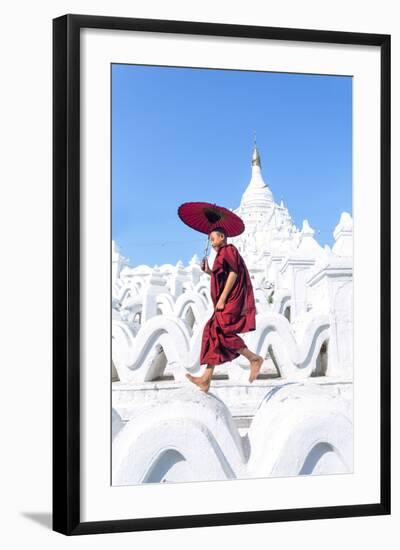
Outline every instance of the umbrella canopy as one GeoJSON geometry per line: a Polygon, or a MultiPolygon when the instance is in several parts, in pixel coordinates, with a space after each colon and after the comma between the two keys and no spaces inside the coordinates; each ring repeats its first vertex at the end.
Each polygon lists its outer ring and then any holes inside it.
{"type": "Polygon", "coordinates": [[[228,209],[214,203],[200,202],[188,202],[182,204],[178,209],[178,215],[183,222],[191,228],[203,233],[208,234],[214,229],[221,228],[225,231],[227,237],[234,237],[242,233],[245,228],[244,223],[240,217],[228,209]]]}

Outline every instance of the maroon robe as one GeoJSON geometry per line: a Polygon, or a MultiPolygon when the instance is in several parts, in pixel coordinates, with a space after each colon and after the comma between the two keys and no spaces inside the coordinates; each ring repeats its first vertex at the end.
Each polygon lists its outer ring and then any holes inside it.
{"type": "Polygon", "coordinates": [[[251,279],[244,261],[236,247],[232,244],[226,244],[219,248],[213,264],[211,276],[211,296],[214,307],[214,312],[204,327],[201,346],[200,359],[200,365],[205,364],[213,366],[232,360],[240,355],[238,350],[246,346],[245,341],[237,334],[255,330],[256,326],[255,320],[256,309],[251,279]],[[225,286],[228,275],[231,270],[235,271],[238,276],[226,299],[224,310],[216,311],[215,307],[225,286]]]}

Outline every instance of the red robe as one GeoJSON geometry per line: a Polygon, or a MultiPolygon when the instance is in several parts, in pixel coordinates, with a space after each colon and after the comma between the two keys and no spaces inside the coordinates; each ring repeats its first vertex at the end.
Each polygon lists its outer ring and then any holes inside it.
{"type": "Polygon", "coordinates": [[[200,365],[205,364],[213,366],[232,360],[240,355],[238,350],[246,346],[245,341],[237,334],[255,330],[256,326],[255,320],[256,309],[251,279],[244,261],[236,247],[232,244],[226,244],[219,248],[213,264],[211,276],[211,296],[214,307],[214,312],[204,327],[201,346],[200,359],[200,365]],[[236,271],[238,276],[227,297],[224,309],[216,312],[215,307],[224,288],[230,270],[236,271]]]}

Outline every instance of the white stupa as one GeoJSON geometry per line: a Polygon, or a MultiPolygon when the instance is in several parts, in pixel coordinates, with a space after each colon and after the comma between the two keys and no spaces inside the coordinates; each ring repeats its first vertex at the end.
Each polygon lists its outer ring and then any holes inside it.
{"type": "Polygon", "coordinates": [[[251,179],[242,196],[239,207],[233,211],[243,219],[245,226],[245,232],[241,235],[230,240],[247,259],[252,268],[256,269],[257,265],[263,262],[265,257],[273,252],[275,247],[282,251],[290,248],[294,244],[293,235],[298,231],[292,220],[290,215],[282,200],[279,205],[275,202],[271,189],[264,180],[261,167],[261,158],[255,142],[254,144],[251,162],[251,179]]]}

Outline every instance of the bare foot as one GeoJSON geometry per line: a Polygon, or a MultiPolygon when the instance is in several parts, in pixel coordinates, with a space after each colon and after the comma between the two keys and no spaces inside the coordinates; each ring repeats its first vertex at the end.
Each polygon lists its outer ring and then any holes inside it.
{"type": "Polygon", "coordinates": [[[199,389],[205,392],[208,392],[210,385],[211,380],[209,379],[206,380],[202,377],[195,377],[190,374],[190,373],[187,373],[186,376],[190,381],[199,387],[199,389]]]}
{"type": "Polygon", "coordinates": [[[252,383],[257,377],[261,368],[264,358],[260,356],[257,356],[256,358],[250,361],[250,373],[249,382],[252,383]]]}

